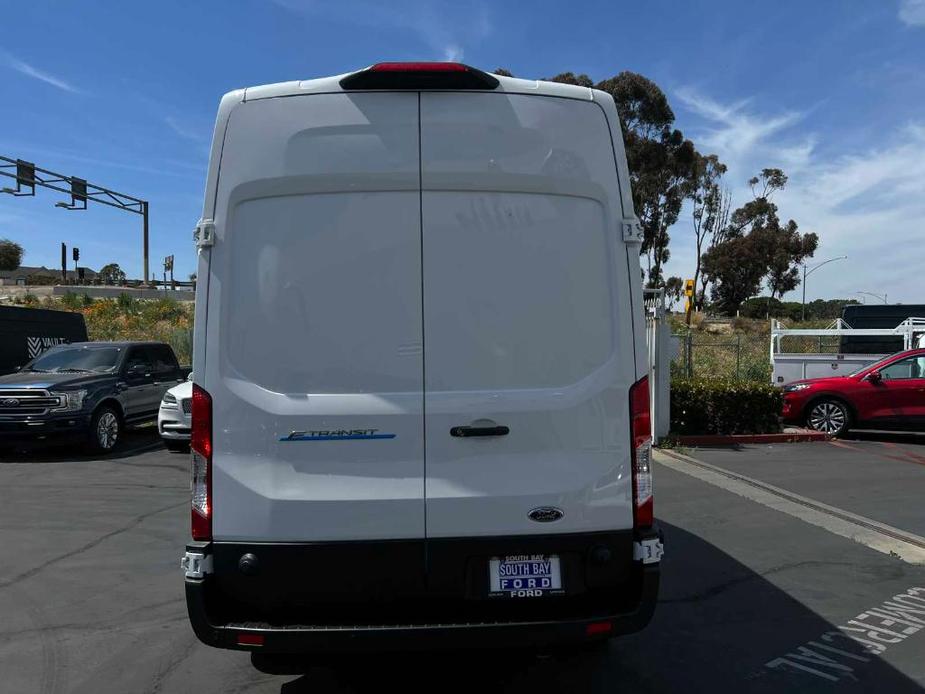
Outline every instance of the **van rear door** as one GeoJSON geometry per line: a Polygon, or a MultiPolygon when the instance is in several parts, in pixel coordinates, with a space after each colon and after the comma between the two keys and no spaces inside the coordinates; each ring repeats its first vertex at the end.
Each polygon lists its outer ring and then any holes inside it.
{"type": "Polygon", "coordinates": [[[628,393],[636,375],[627,255],[620,231],[622,208],[610,126],[601,106],[593,101],[501,93],[421,93],[422,198],[425,372],[427,538],[578,532],[632,528],[632,506],[628,393]]]}
{"type": "Polygon", "coordinates": [[[219,542],[306,542],[340,540],[424,539],[423,369],[422,352],[418,98],[417,93],[340,93],[247,100],[233,108],[224,138],[215,209],[215,242],[210,252],[205,364],[197,363],[197,381],[211,394],[213,406],[213,536],[219,542]]]}

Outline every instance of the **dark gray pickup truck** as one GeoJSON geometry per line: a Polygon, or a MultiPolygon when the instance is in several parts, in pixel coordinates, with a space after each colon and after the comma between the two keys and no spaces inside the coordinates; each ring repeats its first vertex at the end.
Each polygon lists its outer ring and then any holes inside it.
{"type": "Polygon", "coordinates": [[[0,444],[13,440],[32,440],[62,437],[80,438],[97,451],[108,452],[116,447],[124,427],[155,420],[161,400],[166,390],[185,380],[189,370],[181,368],[171,347],[163,342],[85,342],[60,345],[50,349],[15,372],[0,377],[0,444]]]}

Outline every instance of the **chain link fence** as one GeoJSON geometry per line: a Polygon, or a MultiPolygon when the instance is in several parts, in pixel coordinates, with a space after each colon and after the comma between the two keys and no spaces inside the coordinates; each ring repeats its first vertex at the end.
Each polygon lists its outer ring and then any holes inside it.
{"type": "MultiPolygon", "coordinates": [[[[769,351],[771,338],[767,335],[753,335],[742,333],[720,334],[693,332],[674,334],[679,343],[679,351],[672,363],[672,377],[698,377],[753,381],[771,383],[771,371],[769,351]]],[[[839,349],[838,338],[786,336],[783,351],[795,353],[837,353],[839,349]]]]}
{"type": "Polygon", "coordinates": [[[770,382],[771,372],[769,361],[769,338],[765,336],[752,336],[740,334],[728,335],[702,335],[694,333],[674,335],[679,343],[679,352],[673,363],[673,377],[699,377],[770,382]]]}

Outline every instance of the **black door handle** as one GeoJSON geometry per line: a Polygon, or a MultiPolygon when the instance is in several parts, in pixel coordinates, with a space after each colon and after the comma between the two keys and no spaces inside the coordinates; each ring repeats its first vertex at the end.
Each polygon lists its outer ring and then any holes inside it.
{"type": "Polygon", "coordinates": [[[449,434],[454,437],[475,437],[498,436],[506,436],[510,431],[508,426],[497,426],[480,427],[466,426],[462,426],[452,427],[449,434]]]}

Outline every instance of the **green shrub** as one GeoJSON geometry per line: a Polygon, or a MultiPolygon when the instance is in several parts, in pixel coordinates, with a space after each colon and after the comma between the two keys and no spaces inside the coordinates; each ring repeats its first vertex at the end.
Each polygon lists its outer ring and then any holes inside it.
{"type": "Polygon", "coordinates": [[[78,310],[82,305],[81,298],[74,292],[67,291],[61,298],[61,305],[66,309],[72,311],[78,310]]]}
{"type": "Polygon", "coordinates": [[[192,361],[192,328],[177,328],[172,330],[169,336],[168,341],[174,350],[181,365],[189,365],[192,361]]]}
{"type": "Polygon", "coordinates": [[[138,308],[138,300],[124,292],[119,294],[117,300],[119,308],[123,311],[129,313],[137,312],[138,308]]]}
{"type": "Polygon", "coordinates": [[[152,300],[148,300],[140,303],[140,307],[136,306],[142,320],[153,323],[159,321],[169,321],[174,322],[185,314],[184,308],[173,298],[166,297],[152,300]]]}
{"type": "Polygon", "coordinates": [[[671,386],[671,432],[680,435],[772,433],[779,432],[782,397],[781,391],[773,386],[758,382],[695,378],[673,380],[671,386]]]}

